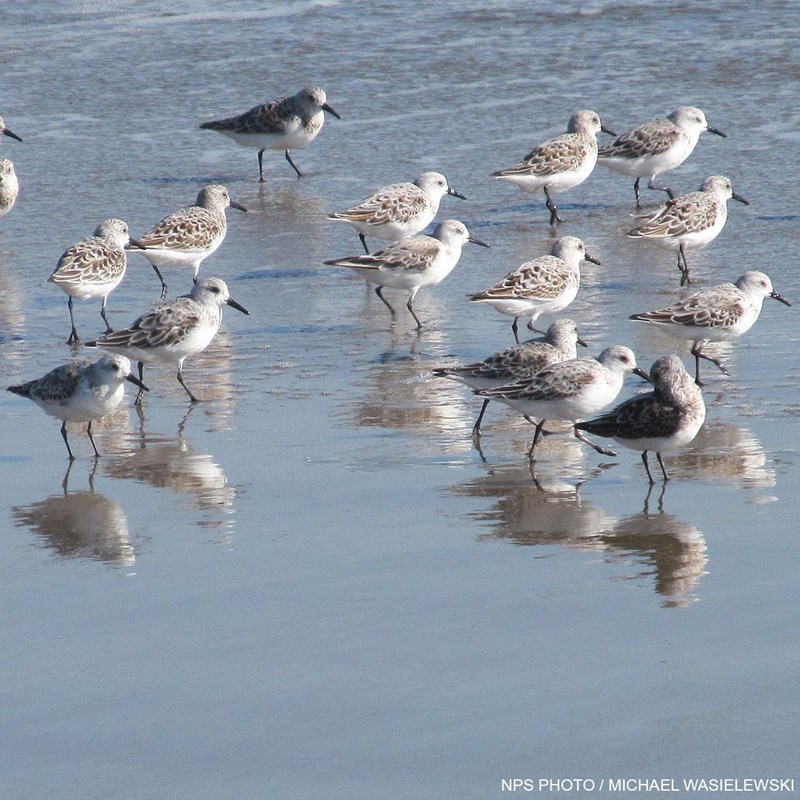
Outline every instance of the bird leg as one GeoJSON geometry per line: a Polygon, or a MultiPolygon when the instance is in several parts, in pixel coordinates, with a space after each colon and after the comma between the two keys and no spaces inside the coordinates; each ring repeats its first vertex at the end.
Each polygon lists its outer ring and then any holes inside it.
{"type": "Polygon", "coordinates": [[[108,321],[106,315],[106,311],[107,295],[103,300],[100,313],[103,320],[106,326],[106,333],[110,333],[114,331],[113,330],[108,321]]]}
{"type": "Polygon", "coordinates": [[[67,448],[70,461],[73,461],[75,458],[71,450],[68,440],[67,436],[66,421],[62,421],[61,434],[67,448]]]}
{"type": "Polygon", "coordinates": [[[199,402],[198,398],[194,396],[185,383],[182,376],[182,364],[177,373],[177,380],[185,390],[189,396],[191,403],[195,403],[199,402]]]}
{"type": "Polygon", "coordinates": [[[536,426],[533,440],[530,448],[528,454],[529,461],[532,462],[535,460],[534,455],[535,448],[542,435],[542,431],[544,424],[545,420],[543,418],[536,426]]]}
{"type": "MultiPolygon", "coordinates": [[[[144,394],[144,389],[141,385],[134,401],[134,403],[137,407],[137,411],[141,405],[142,398],[144,394]]],[[[138,363],[138,376],[141,384],[143,382],[143,369],[144,363],[140,360],[138,363]]]]}
{"type": "Polygon", "coordinates": [[[662,453],[658,452],[656,454],[658,462],[661,468],[665,484],[669,479],[669,477],[664,466],[661,454],[662,453]]]}
{"type": "Polygon", "coordinates": [[[558,214],[557,208],[552,199],[548,190],[548,188],[545,184],[544,189],[544,193],[546,197],[546,205],[550,213],[550,226],[553,228],[557,227],[558,223],[565,221],[558,214]]]}
{"type": "Polygon", "coordinates": [[[303,177],[303,174],[293,161],[290,155],[290,151],[287,149],[285,152],[285,158],[293,168],[299,177],[303,177]]]}
{"type": "Polygon", "coordinates": [[[488,405],[490,401],[488,398],[484,398],[484,401],[481,410],[472,430],[472,437],[479,437],[481,432],[480,427],[484,414],[488,405]]]}
{"type": "Polygon", "coordinates": [[[263,169],[263,159],[264,147],[258,151],[259,175],[259,182],[264,182],[263,169]]]}
{"type": "Polygon", "coordinates": [[[71,295],[68,300],[68,306],[71,323],[71,332],[66,344],[79,344],[80,340],[75,326],[73,312],[73,299],[71,295]]]}
{"type": "Polygon", "coordinates": [[[365,236],[363,233],[359,233],[358,235],[364,248],[366,254],[369,254],[369,249],[367,245],[365,236]]]}
{"type": "Polygon", "coordinates": [[[87,433],[95,453],[95,458],[101,457],[97,449],[92,435],[92,423],[90,420],[87,427],[87,433]]]}
{"type": "Polygon", "coordinates": [[[601,454],[613,457],[618,456],[617,452],[608,449],[594,443],[585,437],[581,431],[576,428],[573,428],[574,435],[577,439],[593,448],[597,452],[601,454]]]}
{"type": "Polygon", "coordinates": [[[161,272],[155,264],[150,264],[153,268],[161,283],[162,288],[160,298],[162,300],[164,299],[167,293],[167,285],[162,276],[161,272]]]}
{"type": "Polygon", "coordinates": [[[641,456],[651,487],[655,482],[649,469],[648,456],[648,450],[644,450],[641,456]]]}

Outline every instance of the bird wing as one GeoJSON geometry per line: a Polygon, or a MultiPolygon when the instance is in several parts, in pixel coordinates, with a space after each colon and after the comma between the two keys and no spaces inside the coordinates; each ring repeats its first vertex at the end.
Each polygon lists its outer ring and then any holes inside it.
{"type": "Polygon", "coordinates": [[[531,174],[545,177],[574,169],[581,165],[591,148],[591,143],[584,137],[574,133],[567,133],[556,138],[545,142],[535,148],[519,163],[511,167],[495,173],[495,177],[531,174]]]}
{"type": "Polygon", "coordinates": [[[75,244],[63,253],[49,281],[59,284],[69,284],[79,280],[85,284],[104,284],[119,277],[126,267],[126,256],[124,251],[109,247],[107,243],[98,237],[91,237],[75,244]]]}
{"type": "Polygon", "coordinates": [[[632,130],[622,134],[609,144],[599,147],[598,158],[606,158],[611,157],[635,160],[644,156],[658,155],[668,150],[675,142],[679,135],[679,131],[673,123],[666,119],[657,119],[646,123],[632,130]]]}
{"type": "Polygon", "coordinates": [[[97,340],[98,345],[111,348],[132,348],[147,349],[165,345],[173,345],[181,341],[200,321],[200,316],[195,303],[187,298],[178,298],[170,304],[152,310],[139,317],[129,328],[107,333],[97,340]]]}
{"type": "Polygon", "coordinates": [[[367,254],[323,262],[326,264],[360,269],[385,271],[394,270],[409,272],[422,272],[430,268],[431,263],[439,253],[441,246],[441,242],[433,237],[423,236],[416,236],[395,243],[389,247],[367,254]]]}
{"type": "Polygon", "coordinates": [[[344,220],[366,222],[377,225],[385,224],[389,222],[406,222],[414,218],[425,209],[428,203],[427,197],[412,184],[405,183],[388,186],[365,199],[350,209],[332,214],[331,217],[344,220]]]}
{"type": "Polygon", "coordinates": [[[138,239],[139,243],[145,248],[163,248],[190,252],[207,249],[219,234],[220,223],[205,209],[198,206],[189,206],[169,215],[138,239]]]}

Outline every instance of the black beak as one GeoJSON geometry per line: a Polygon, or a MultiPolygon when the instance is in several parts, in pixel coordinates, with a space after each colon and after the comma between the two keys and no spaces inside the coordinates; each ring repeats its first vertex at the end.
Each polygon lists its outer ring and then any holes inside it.
{"type": "Polygon", "coordinates": [[[601,131],[609,135],[616,137],[617,135],[614,131],[602,124],[601,125],[601,131]]]}
{"type": "Polygon", "coordinates": [[[632,370],[633,373],[647,381],[647,382],[652,383],[652,381],[648,373],[642,369],[637,367],[632,370]]]}
{"type": "Polygon", "coordinates": [[[242,205],[232,200],[230,202],[230,206],[235,209],[239,210],[243,212],[247,212],[247,209],[242,205]]]}
{"type": "Polygon", "coordinates": [[[9,136],[9,137],[21,142],[24,141],[19,136],[7,128],[4,128],[3,133],[4,135],[9,136]]]}
{"type": "Polygon", "coordinates": [[[448,195],[456,197],[462,199],[466,200],[467,198],[466,196],[459,192],[451,188],[448,188],[447,193],[448,195]]]}
{"type": "Polygon", "coordinates": [[[588,345],[582,338],[578,337],[577,337],[576,341],[578,345],[582,346],[583,347],[588,347],[588,345]]]}
{"type": "Polygon", "coordinates": [[[709,132],[715,134],[723,138],[727,138],[727,134],[716,128],[709,126],[707,128],[708,133],[709,132]]]}
{"type": "Polygon", "coordinates": [[[488,244],[477,238],[470,235],[468,238],[468,241],[475,244],[488,248],[490,247],[488,244]]]}
{"type": "Polygon", "coordinates": [[[327,103],[325,103],[321,106],[324,112],[325,111],[329,113],[338,119],[341,119],[340,115],[327,103]]]}
{"type": "Polygon", "coordinates": [[[788,306],[793,304],[775,290],[769,296],[788,306]]]}
{"type": "Polygon", "coordinates": [[[124,249],[128,250],[133,249],[145,250],[146,249],[137,239],[130,238],[128,245],[126,245],[124,249]]]}
{"type": "Polygon", "coordinates": [[[149,391],[149,388],[137,377],[131,373],[126,376],[126,380],[132,383],[141,389],[145,391],[149,391]]]}
{"type": "Polygon", "coordinates": [[[249,311],[248,311],[241,305],[233,299],[229,298],[226,302],[226,304],[238,310],[246,315],[249,315],[249,311]]]}
{"type": "Polygon", "coordinates": [[[588,261],[597,265],[601,265],[601,264],[600,260],[593,256],[585,252],[583,258],[588,261]]]}
{"type": "Polygon", "coordinates": [[[732,192],[732,198],[737,201],[746,205],[750,204],[748,200],[747,200],[743,197],[735,192],[732,192]]]}

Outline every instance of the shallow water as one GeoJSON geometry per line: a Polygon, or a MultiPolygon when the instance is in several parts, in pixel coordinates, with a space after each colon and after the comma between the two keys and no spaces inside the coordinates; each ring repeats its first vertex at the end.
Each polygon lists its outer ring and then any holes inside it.
{"type": "MultiPolygon", "coordinates": [[[[734,279],[746,269],[764,269],[780,292],[800,303],[792,255],[800,242],[794,173],[800,84],[794,4],[565,2],[546,12],[521,3],[389,5],[325,2],[178,2],[169,13],[148,0],[131,6],[112,2],[16,3],[4,10],[2,115],[24,143],[3,139],[1,155],[13,159],[22,188],[17,205],[0,223],[0,374],[5,385],[39,375],[69,358],[66,298],[46,281],[62,251],[110,215],[126,219],[135,235],[192,198],[205,182],[223,182],[250,213],[229,212],[228,238],[201,270],[224,278],[250,318],[227,308],[223,329],[209,350],[186,363],[185,380],[205,401],[192,409],[170,371],[150,370],[142,419],[127,401],[94,428],[103,457],[95,463],[82,430],[70,433],[77,459],[69,471],[57,422],[10,393],[0,395],[4,654],[1,796],[81,798],[501,797],[503,778],[796,777],[798,643],[796,500],[799,491],[796,309],[768,301],[755,328],[720,354],[731,370],[728,378],[706,363],[708,422],[689,450],[666,460],[674,480],[650,491],[636,453],[605,459],[565,435],[545,439],[534,480],[525,457],[531,426],[493,403],[478,450],[469,436],[479,405],[465,388],[430,377],[434,366],[481,358],[512,343],[509,320],[464,298],[549,248],[546,210],[538,199],[488,179],[588,106],[618,131],[684,103],[698,104],[729,139],[705,135],[689,161],[667,177],[676,191],[690,191],[708,174],[727,174],[751,206],[730,203],[728,226],[707,250],[690,255],[699,286],[734,279]],[[436,168],[470,200],[444,199],[439,216],[461,218],[492,250],[467,246],[454,273],[414,303],[427,328],[419,336],[400,301],[396,322],[359,280],[321,262],[360,251],[355,233],[324,218],[380,186],[436,168]],[[311,146],[293,155],[309,176],[299,181],[278,152],[265,153],[267,183],[258,185],[256,155],[197,125],[311,83],[322,85],[337,112],[311,146]]],[[[560,198],[565,233],[579,235],[603,264],[585,264],[581,293],[569,309],[594,355],[610,342],[630,344],[644,367],[677,344],[627,320],[628,314],[665,304],[679,294],[674,254],[625,238],[633,210],[631,181],[599,168],[585,184],[560,198]]],[[[128,276],[108,301],[111,324],[127,324],[157,297],[158,282],[144,258],[130,255],[128,276]]],[[[77,303],[78,330],[87,338],[101,330],[97,303],[77,303]]],[[[188,291],[188,274],[168,273],[171,294],[188,291]]],[[[590,792],[534,792],[569,798],[590,792]]]]}

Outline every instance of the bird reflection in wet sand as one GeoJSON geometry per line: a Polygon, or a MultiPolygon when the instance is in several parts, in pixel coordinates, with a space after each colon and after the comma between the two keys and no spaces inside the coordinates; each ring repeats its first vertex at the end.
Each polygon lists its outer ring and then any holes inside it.
{"type": "Polygon", "coordinates": [[[664,488],[657,499],[655,512],[650,505],[653,487],[649,487],[642,512],[619,519],[588,501],[580,494],[580,486],[571,485],[550,474],[536,475],[530,470],[517,467],[492,468],[486,475],[448,490],[450,494],[482,498],[492,501],[487,509],[470,514],[473,519],[490,527],[491,531],[480,536],[480,540],[507,540],[518,546],[560,546],[569,550],[596,552],[607,562],[636,565],[636,569],[624,578],[637,580],[655,575],[655,592],[665,597],[664,606],[682,606],[692,601],[707,562],[705,541],[701,532],[693,525],[663,511],[664,488]]]}
{"type": "Polygon", "coordinates": [[[123,455],[103,463],[103,470],[112,477],[120,479],[129,479],[159,488],[165,488],[191,499],[191,506],[201,511],[221,515],[208,517],[202,524],[214,527],[226,527],[230,525],[236,491],[228,482],[224,472],[209,454],[199,453],[186,439],[183,429],[191,412],[191,408],[182,421],[176,438],[148,432],[141,428],[138,437],[138,448],[134,435],[129,451],[123,455]]]}
{"type": "Polygon", "coordinates": [[[125,512],[115,501],[94,491],[94,473],[98,465],[95,460],[93,469],[89,476],[89,489],[69,492],[68,485],[72,461],[67,469],[62,485],[62,492],[30,505],[12,507],[12,513],[18,527],[27,527],[40,538],[43,546],[66,558],[82,558],[101,561],[113,566],[131,567],[135,562],[135,552],[131,539],[125,512]]]}
{"type": "MultiPolygon", "coordinates": [[[[673,457],[671,471],[677,476],[692,480],[701,480],[723,485],[733,485],[748,489],[767,489],[776,485],[776,471],[761,443],[748,428],[741,425],[715,421],[704,425],[691,445],[684,451],[673,457]]],[[[769,495],[754,495],[750,502],[768,502],[777,498],[769,495]]]]}
{"type": "Polygon", "coordinates": [[[636,569],[624,578],[638,580],[653,574],[655,582],[655,591],[665,598],[663,605],[671,607],[685,606],[697,600],[696,592],[702,577],[707,571],[706,543],[702,533],[695,525],[681,520],[664,511],[664,494],[666,486],[662,485],[656,504],[656,512],[651,511],[651,498],[654,486],[650,484],[642,512],[622,518],[616,523],[611,531],[600,538],[616,563],[625,563],[631,565],[643,565],[645,569],[636,569]]]}

